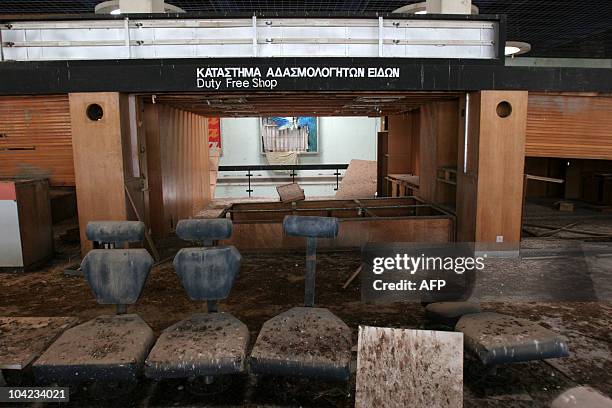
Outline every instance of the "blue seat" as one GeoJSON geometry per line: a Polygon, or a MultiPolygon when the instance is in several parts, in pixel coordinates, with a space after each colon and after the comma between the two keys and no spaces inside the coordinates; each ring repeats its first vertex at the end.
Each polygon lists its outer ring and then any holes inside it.
{"type": "Polygon", "coordinates": [[[223,218],[217,218],[215,219],[196,219],[180,220],[176,227],[176,233],[179,238],[188,241],[193,241],[208,242],[216,240],[227,239],[231,237],[233,228],[231,220],[223,218]]]}
{"type": "Polygon", "coordinates": [[[91,241],[103,243],[142,242],[145,237],[145,223],[138,221],[92,221],[87,224],[86,231],[87,238],[91,241]]]}
{"type": "Polygon", "coordinates": [[[150,270],[153,264],[153,259],[145,249],[95,249],[89,252],[82,261],[81,267],[85,277],[98,303],[103,304],[119,304],[123,305],[136,303],[141,293],[150,270]]]}
{"type": "MultiPolygon", "coordinates": [[[[248,328],[231,314],[217,312],[217,301],[227,298],[241,267],[241,255],[234,246],[221,246],[219,247],[189,248],[181,249],[176,255],[173,262],[175,270],[189,298],[198,301],[208,301],[208,312],[193,315],[165,329],[151,351],[145,362],[145,376],[154,379],[205,377],[211,381],[217,376],[238,374],[246,369],[246,358],[250,335],[248,328]]],[[[224,220],[188,220],[179,222],[177,233],[182,239],[205,241],[231,236],[231,223],[224,220]]]]}
{"type": "Polygon", "coordinates": [[[298,216],[285,216],[283,223],[283,229],[286,234],[292,236],[298,236],[316,238],[333,238],[337,236],[339,227],[337,218],[333,217],[298,216]]]}
{"type": "Polygon", "coordinates": [[[222,247],[200,248],[183,248],[176,255],[173,262],[175,270],[190,299],[200,301],[225,299],[229,294],[240,268],[242,257],[234,246],[223,246],[222,247]]]}

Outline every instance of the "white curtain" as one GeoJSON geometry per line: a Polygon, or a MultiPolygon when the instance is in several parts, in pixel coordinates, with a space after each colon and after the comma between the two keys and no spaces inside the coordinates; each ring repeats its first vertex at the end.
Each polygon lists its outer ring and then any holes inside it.
{"type": "Polygon", "coordinates": [[[262,138],[264,146],[264,152],[306,152],[308,148],[308,127],[302,127],[294,129],[285,129],[279,130],[277,126],[273,125],[264,124],[262,134],[263,132],[262,138]]]}

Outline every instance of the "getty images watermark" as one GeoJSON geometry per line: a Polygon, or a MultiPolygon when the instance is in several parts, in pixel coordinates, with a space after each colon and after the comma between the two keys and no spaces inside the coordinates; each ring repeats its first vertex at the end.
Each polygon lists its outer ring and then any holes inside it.
{"type": "Polygon", "coordinates": [[[612,242],[593,242],[585,243],[569,241],[561,249],[527,241],[521,244],[520,251],[509,251],[505,253],[493,247],[484,251],[473,243],[450,243],[438,244],[416,243],[369,243],[362,248],[361,296],[363,302],[370,303],[462,301],[476,299],[482,302],[573,302],[612,301],[612,242]]]}
{"type": "MultiPolygon", "coordinates": [[[[417,256],[412,256],[406,253],[386,257],[382,256],[372,258],[372,273],[376,275],[381,275],[387,272],[402,272],[405,274],[414,275],[418,272],[452,272],[462,276],[465,272],[482,271],[485,267],[486,254],[477,257],[471,256],[444,256],[428,256],[423,253],[417,256]]],[[[418,280],[408,279],[404,279],[389,282],[382,279],[375,279],[372,283],[372,288],[376,291],[393,291],[397,290],[422,291],[440,290],[447,286],[446,279],[422,279],[418,280]]]]}
{"type": "Polygon", "coordinates": [[[369,243],[362,250],[363,271],[361,275],[361,283],[362,301],[370,303],[383,303],[411,301],[426,301],[468,298],[471,293],[475,274],[485,267],[485,256],[476,256],[471,246],[457,243],[447,244],[401,243],[369,243]]]}

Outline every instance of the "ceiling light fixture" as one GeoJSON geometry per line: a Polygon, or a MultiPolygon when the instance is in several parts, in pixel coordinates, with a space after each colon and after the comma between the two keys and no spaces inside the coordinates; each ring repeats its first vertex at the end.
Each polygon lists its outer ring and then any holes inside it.
{"type": "Polygon", "coordinates": [[[516,41],[506,41],[505,48],[504,52],[505,56],[513,57],[517,55],[521,55],[526,53],[531,50],[531,46],[529,43],[516,41]]]}
{"type": "MultiPolygon", "coordinates": [[[[122,13],[120,5],[120,0],[106,0],[108,1],[103,1],[97,4],[94,9],[95,14],[104,14],[119,15],[122,13]]],[[[176,6],[162,2],[164,13],[184,13],[184,10],[176,6]]],[[[127,13],[135,13],[128,9],[127,13]]],[[[142,4],[146,4],[146,2],[142,4]]]]}
{"type": "MultiPolygon", "coordinates": [[[[392,11],[394,13],[416,14],[421,15],[427,14],[427,2],[417,2],[419,3],[414,3],[403,6],[392,11]]],[[[471,14],[475,15],[479,14],[479,8],[475,5],[471,5],[471,14]]]]}

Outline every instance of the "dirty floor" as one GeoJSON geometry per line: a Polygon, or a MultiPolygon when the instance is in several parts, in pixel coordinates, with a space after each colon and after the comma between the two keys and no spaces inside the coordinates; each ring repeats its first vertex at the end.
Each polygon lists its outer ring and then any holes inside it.
{"type": "MultiPolygon", "coordinates": [[[[563,390],[576,385],[589,385],[608,395],[612,395],[612,303],[578,302],[513,302],[482,303],[483,310],[505,313],[535,321],[568,337],[571,354],[569,358],[504,366],[499,368],[496,375],[483,376],[477,366],[467,358],[465,368],[464,407],[546,407],[554,397],[563,390]]],[[[318,407],[353,407],[355,380],[353,375],[349,384],[320,382],[281,378],[245,376],[232,379],[224,384],[222,393],[197,397],[188,392],[185,381],[164,381],[157,383],[143,380],[129,396],[110,401],[100,398],[100,394],[109,394],[91,387],[77,391],[67,406],[166,407],[246,406],[287,407],[301,406],[318,407]]],[[[52,264],[42,271],[19,274],[0,274],[0,316],[74,316],[83,322],[102,314],[114,314],[114,307],[96,304],[83,278],[64,275],[64,268],[78,260],[77,243],[68,241],[58,246],[58,253],[52,264]]],[[[263,323],[272,317],[303,302],[304,253],[244,253],[242,269],[229,298],[219,304],[220,310],[230,312],[248,326],[251,334],[251,348],[263,323]]],[[[355,280],[346,290],[341,286],[360,265],[360,253],[353,251],[337,251],[318,254],[316,305],[328,308],[347,323],[352,330],[353,344],[357,342],[358,325],[404,328],[423,328],[424,312],[420,304],[367,305],[360,302],[359,279],[355,280]]],[[[151,271],[140,301],[129,308],[129,312],[137,313],[154,329],[156,336],[165,328],[194,313],[205,311],[205,305],[189,300],[181,286],[170,261],[166,260],[151,271]]],[[[170,241],[163,250],[167,259],[178,248],[170,241]]],[[[357,356],[353,347],[353,360],[357,356]]]]}

